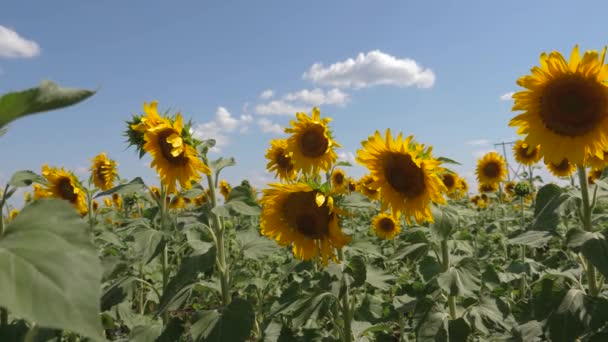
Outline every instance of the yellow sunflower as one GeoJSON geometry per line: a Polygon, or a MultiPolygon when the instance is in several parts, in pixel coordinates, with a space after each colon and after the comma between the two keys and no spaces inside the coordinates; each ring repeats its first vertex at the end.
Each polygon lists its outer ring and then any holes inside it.
{"type": "MultiPolygon", "coordinates": [[[[19,210],[15,209],[12,209],[9,213],[8,220],[10,221],[14,220],[15,217],[19,214],[19,210]]],[[[1,220],[1,216],[0,218],[1,220]]]]}
{"type": "Polygon", "coordinates": [[[366,141],[362,142],[363,148],[357,151],[357,161],[369,169],[374,181],[369,184],[370,189],[380,190],[382,201],[382,212],[390,207],[392,212],[397,216],[404,214],[407,222],[411,223],[412,215],[418,224],[424,221],[433,221],[429,202],[440,203],[446,203],[443,194],[447,190],[437,172],[439,168],[440,162],[431,156],[431,148],[426,149],[421,145],[413,141],[412,135],[404,139],[401,133],[394,140],[389,129],[387,129],[384,140],[378,131],[366,141]]]}
{"type": "Polygon", "coordinates": [[[163,119],[158,113],[157,109],[158,101],[153,101],[148,105],[145,101],[143,106],[145,115],[141,116],[140,121],[138,124],[131,125],[131,129],[140,132],[145,132],[149,129],[163,123],[163,119]]]}
{"type": "Polygon", "coordinates": [[[69,201],[76,209],[83,217],[87,212],[86,195],[75,175],[66,171],[62,168],[60,169],[54,167],[52,168],[45,164],[42,168],[42,175],[47,179],[48,183],[46,191],[46,195],[41,195],[42,197],[46,197],[50,196],[63,199],[69,201]]]}
{"type": "Polygon", "coordinates": [[[160,199],[160,188],[159,188],[155,186],[151,186],[150,189],[150,194],[153,198],[160,199]]]}
{"type": "Polygon", "coordinates": [[[183,189],[189,189],[191,186],[191,181],[198,181],[201,177],[199,173],[210,174],[210,169],[199,159],[196,149],[185,142],[182,137],[183,120],[179,112],[173,125],[167,119],[163,119],[162,123],[148,129],[144,135],[145,139],[144,150],[149,153],[152,157],[151,167],[155,167],[161,179],[162,183],[166,185],[168,193],[174,193],[176,189],[176,182],[179,182],[183,189]]]}
{"type": "Polygon", "coordinates": [[[320,256],[324,265],[327,265],[329,259],[336,261],[334,250],[341,248],[350,242],[350,237],[344,234],[339,226],[338,208],[333,207],[333,199],[324,195],[320,192],[315,190],[309,185],[304,183],[288,184],[275,184],[268,185],[272,188],[263,190],[263,196],[261,200],[262,210],[260,221],[261,230],[262,234],[276,240],[278,244],[284,246],[293,244],[293,253],[296,258],[303,260],[308,260],[320,256]]]}
{"type": "Polygon", "coordinates": [[[540,146],[533,147],[521,140],[518,140],[515,144],[513,148],[514,156],[517,162],[524,165],[533,165],[537,163],[541,159],[540,150],[540,146]]]}
{"type": "Polygon", "coordinates": [[[478,182],[483,184],[503,182],[506,177],[507,173],[505,160],[502,156],[495,152],[489,152],[480,159],[478,161],[476,172],[478,182]]]}
{"type": "Polygon", "coordinates": [[[476,195],[472,197],[471,196],[470,200],[472,203],[477,204],[477,202],[481,199],[479,195],[476,195]]]}
{"type": "Polygon", "coordinates": [[[41,198],[49,197],[49,195],[47,191],[45,190],[44,189],[42,185],[38,184],[34,184],[33,186],[34,200],[37,200],[41,198]]]}
{"type": "Polygon", "coordinates": [[[122,199],[120,195],[116,193],[112,194],[111,198],[115,208],[119,210],[120,209],[122,208],[122,199]]]}
{"type": "Polygon", "coordinates": [[[112,205],[112,200],[110,198],[106,197],[105,199],[104,197],[104,205],[107,207],[112,207],[113,203],[112,205]]]}
{"type": "Polygon", "coordinates": [[[221,180],[219,184],[219,190],[225,201],[227,201],[229,196],[231,192],[231,188],[230,184],[226,181],[225,180],[221,180]]]}
{"type": "Polygon", "coordinates": [[[481,183],[478,187],[478,191],[481,193],[492,193],[498,191],[498,183],[489,183],[485,184],[481,183]]]}
{"type": "Polygon", "coordinates": [[[102,152],[98,155],[92,160],[93,163],[90,169],[91,173],[91,177],[94,185],[103,191],[105,191],[113,187],[114,180],[116,179],[118,175],[116,169],[117,163],[113,160],[108,159],[105,153],[102,152]]]}
{"type": "Polygon", "coordinates": [[[452,194],[457,190],[457,186],[458,186],[457,181],[458,177],[455,174],[447,172],[442,174],[441,175],[441,179],[447,190],[448,194],[452,194]]]}
{"type": "Polygon", "coordinates": [[[30,203],[32,200],[32,195],[31,193],[26,191],[25,193],[24,191],[24,200],[25,204],[30,203]]]}
{"type": "Polygon", "coordinates": [[[377,236],[382,239],[386,239],[390,240],[394,239],[395,235],[399,233],[401,229],[398,221],[393,216],[386,213],[380,213],[374,217],[372,221],[372,225],[377,236]]]}
{"type": "Polygon", "coordinates": [[[99,208],[99,202],[97,200],[93,200],[92,202],[92,206],[93,212],[97,212],[99,208]]]}
{"type": "Polygon", "coordinates": [[[268,161],[266,168],[270,172],[275,172],[275,177],[278,177],[282,181],[288,181],[295,180],[297,176],[297,172],[291,155],[286,151],[287,145],[287,139],[275,139],[270,142],[271,146],[266,152],[265,156],[268,161]]]}
{"type": "Polygon", "coordinates": [[[513,95],[515,101],[513,111],[525,111],[512,119],[509,125],[518,127],[518,134],[526,135],[525,142],[532,146],[542,145],[540,153],[547,163],[559,164],[563,159],[567,159],[573,164],[583,165],[587,155],[601,156],[608,146],[608,86],[605,82],[608,78],[608,66],[604,64],[606,48],[602,50],[601,54],[596,51],[586,51],[581,59],[578,44],[573,50],[568,63],[557,50],[548,55],[544,53],[540,55],[540,65],[532,68],[532,74],[518,79],[517,84],[526,89],[513,95]]]}
{"type": "Polygon", "coordinates": [[[545,159],[546,166],[551,173],[555,176],[560,177],[568,177],[573,174],[576,169],[576,164],[570,163],[568,159],[563,159],[560,163],[547,162],[545,159]]]}
{"type": "Polygon", "coordinates": [[[373,201],[378,200],[380,197],[380,190],[378,189],[374,189],[370,187],[370,184],[374,182],[373,176],[369,175],[364,175],[359,181],[356,186],[356,189],[361,193],[373,201]]]}
{"type": "Polygon", "coordinates": [[[351,177],[349,177],[347,181],[348,189],[351,192],[353,192],[357,190],[357,182],[351,177]]]}
{"type": "Polygon", "coordinates": [[[588,176],[588,183],[590,184],[594,184],[596,180],[601,178],[603,171],[603,169],[593,169],[589,171],[588,176]]]}
{"type": "Polygon", "coordinates": [[[608,167],[608,151],[604,151],[603,154],[602,158],[599,157],[594,155],[589,155],[587,160],[586,162],[587,166],[588,166],[594,169],[603,169],[607,167],[608,167]]]}
{"type": "Polygon", "coordinates": [[[511,181],[505,183],[504,188],[505,193],[510,196],[514,196],[515,194],[515,182],[511,181]]]}
{"type": "Polygon", "coordinates": [[[183,197],[181,196],[173,196],[170,201],[169,208],[174,209],[178,209],[185,208],[185,202],[183,197]]]}
{"type": "Polygon", "coordinates": [[[291,156],[296,172],[301,170],[304,174],[311,175],[316,175],[321,170],[326,172],[330,169],[332,164],[336,162],[337,158],[334,148],[341,146],[334,140],[328,127],[331,118],[320,119],[320,110],[315,107],[310,117],[305,113],[301,112],[296,114],[297,121],[290,121],[291,128],[285,128],[285,132],[293,134],[287,140],[286,153],[291,156]]]}
{"type": "Polygon", "coordinates": [[[459,177],[458,176],[457,182],[457,186],[459,197],[460,198],[466,197],[468,192],[469,186],[467,182],[466,179],[459,177]]]}
{"type": "Polygon", "coordinates": [[[346,179],[345,173],[343,170],[339,169],[334,169],[331,175],[331,180],[332,190],[336,193],[343,193],[347,192],[348,188],[347,177],[346,179]]]}

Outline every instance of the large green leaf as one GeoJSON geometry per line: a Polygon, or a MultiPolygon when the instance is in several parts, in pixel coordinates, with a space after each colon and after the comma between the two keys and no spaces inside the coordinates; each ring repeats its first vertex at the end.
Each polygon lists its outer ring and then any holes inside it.
{"type": "Polygon", "coordinates": [[[258,232],[253,230],[239,231],[236,236],[239,242],[241,247],[240,249],[243,253],[246,258],[253,259],[263,258],[276,253],[279,249],[278,245],[273,241],[264,236],[260,236],[258,232]]]}
{"type": "Polygon", "coordinates": [[[0,305],[16,315],[35,322],[42,327],[48,327],[73,331],[95,339],[103,339],[100,316],[101,279],[102,271],[97,249],[93,244],[87,226],[67,201],[53,199],[42,199],[27,206],[8,226],[4,235],[0,240],[0,305]]]}
{"type": "Polygon", "coordinates": [[[438,276],[437,281],[439,286],[450,295],[455,296],[462,296],[466,297],[475,296],[474,291],[478,291],[480,288],[480,269],[475,259],[470,258],[463,259],[455,266],[450,267],[447,271],[438,276]]]}
{"type": "Polygon", "coordinates": [[[427,342],[443,342],[449,340],[449,316],[438,303],[425,298],[426,299],[418,303],[414,317],[416,325],[416,333],[417,341],[427,342]]]}
{"type": "Polygon", "coordinates": [[[603,326],[608,319],[608,299],[601,297],[595,297],[589,296],[579,289],[570,289],[563,298],[561,303],[555,312],[549,317],[548,321],[549,335],[553,341],[573,341],[578,337],[587,331],[597,329],[603,326]]]}
{"type": "Polygon", "coordinates": [[[221,342],[225,341],[238,342],[248,341],[255,322],[255,314],[252,305],[244,299],[236,298],[225,308],[220,312],[213,310],[208,311],[202,316],[200,320],[193,324],[192,329],[193,338],[197,341],[212,342],[221,342]]]}
{"type": "Polygon", "coordinates": [[[138,227],[132,234],[134,239],[133,249],[136,254],[139,255],[140,260],[146,264],[155,258],[161,251],[159,247],[163,241],[163,233],[157,230],[151,228],[143,227],[138,227]]]}
{"type": "Polygon", "coordinates": [[[46,184],[46,179],[32,171],[28,170],[23,170],[15,172],[9,181],[8,184],[15,187],[24,187],[32,185],[35,181],[37,183],[46,184]]]}
{"type": "Polygon", "coordinates": [[[143,191],[145,185],[141,177],[137,177],[128,183],[122,184],[103,192],[98,193],[95,197],[96,198],[103,196],[110,195],[115,194],[113,193],[120,194],[124,194],[143,191]]]}
{"type": "Polygon", "coordinates": [[[569,195],[565,193],[563,189],[554,184],[547,184],[540,189],[536,197],[534,212],[534,218],[530,229],[537,230],[544,230],[553,231],[557,228],[560,218],[558,211],[559,207],[569,198],[569,195]]]}
{"type": "MultiPolygon", "coordinates": [[[[488,297],[482,297],[477,304],[467,309],[468,311],[466,318],[474,329],[485,335],[494,334],[498,331],[505,332],[510,331],[515,323],[516,323],[511,315],[506,310],[500,310],[499,304],[503,304],[496,299],[488,297]]],[[[504,304],[503,309],[507,306],[504,304]]]]}
{"type": "Polygon", "coordinates": [[[390,286],[387,282],[396,278],[396,277],[388,273],[387,273],[380,269],[371,266],[367,267],[367,272],[365,281],[370,285],[376,288],[383,290],[388,290],[390,286]]]}
{"type": "Polygon", "coordinates": [[[567,234],[566,238],[568,247],[572,248],[576,251],[581,252],[589,261],[593,265],[606,277],[608,277],[608,242],[602,234],[598,232],[591,233],[578,229],[571,229],[567,234]]]}
{"type": "Polygon", "coordinates": [[[93,95],[94,91],[80,89],[62,88],[53,82],[49,81],[44,81],[37,87],[28,89],[23,91],[7,93],[0,97],[0,128],[17,118],[36,113],[53,110],[73,105],[93,95]]]}
{"type": "Polygon", "coordinates": [[[452,234],[457,227],[458,221],[458,216],[457,212],[449,207],[445,206],[440,208],[432,207],[432,211],[433,217],[434,222],[430,225],[432,236],[438,241],[447,240],[452,234]]]}
{"type": "Polygon", "coordinates": [[[365,259],[360,255],[356,255],[350,258],[348,267],[347,271],[350,273],[353,278],[353,282],[351,284],[352,287],[359,287],[365,284],[367,272],[366,271],[366,266],[365,259]]]}
{"type": "Polygon", "coordinates": [[[523,245],[535,248],[541,248],[546,246],[552,236],[551,232],[546,231],[530,230],[532,231],[527,231],[512,238],[507,241],[511,244],[523,245]]]}

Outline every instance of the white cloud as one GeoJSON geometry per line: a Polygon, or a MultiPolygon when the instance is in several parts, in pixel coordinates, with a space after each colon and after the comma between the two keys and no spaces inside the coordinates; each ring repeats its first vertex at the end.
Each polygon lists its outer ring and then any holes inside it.
{"type": "Polygon", "coordinates": [[[40,46],[34,41],[21,37],[18,33],[11,29],[4,26],[0,25],[0,57],[15,58],[23,57],[24,58],[34,57],[40,54],[40,46]]]}
{"type": "Polygon", "coordinates": [[[260,98],[266,100],[271,98],[275,95],[274,94],[273,90],[269,89],[267,89],[260,94],[260,98]]]}
{"type": "Polygon", "coordinates": [[[485,149],[483,150],[478,150],[473,152],[473,156],[477,159],[481,158],[486,154],[492,152],[500,153],[497,150],[493,149],[485,149]]]}
{"type": "Polygon", "coordinates": [[[193,128],[192,133],[197,139],[216,139],[216,146],[210,150],[216,152],[220,152],[222,148],[231,142],[227,133],[232,133],[238,130],[241,133],[246,132],[249,124],[253,121],[253,117],[250,115],[242,115],[238,118],[233,117],[231,113],[224,107],[218,107],[216,111],[216,115],[214,120],[206,123],[200,124],[193,128]]]}
{"type": "Polygon", "coordinates": [[[476,139],[465,142],[467,145],[478,146],[489,145],[489,140],[485,139],[476,139]]]}
{"type": "Polygon", "coordinates": [[[349,162],[350,164],[355,165],[355,155],[351,152],[346,151],[344,152],[340,152],[336,155],[338,155],[338,160],[341,161],[349,162]]]}
{"type": "Polygon", "coordinates": [[[506,93],[500,96],[500,100],[505,101],[510,101],[512,100],[512,96],[516,93],[514,92],[508,92],[510,93],[506,93]]]}
{"type": "Polygon", "coordinates": [[[302,77],[315,83],[325,85],[341,88],[360,88],[369,87],[377,85],[389,85],[405,87],[412,86],[416,86],[419,88],[428,88],[432,87],[435,81],[435,75],[431,69],[421,67],[415,60],[407,58],[401,59],[395,57],[377,50],[366,53],[359,53],[355,59],[350,58],[344,61],[335,63],[326,68],[320,63],[313,64],[308,71],[304,73],[302,77]]]}
{"type": "Polygon", "coordinates": [[[264,133],[270,133],[279,135],[283,133],[284,133],[283,129],[277,124],[266,118],[262,118],[258,120],[258,124],[264,133]]]}
{"type": "Polygon", "coordinates": [[[293,102],[301,102],[313,106],[318,106],[326,104],[329,105],[337,105],[342,106],[349,101],[349,95],[336,88],[330,90],[326,92],[319,88],[316,88],[311,90],[305,89],[295,92],[286,94],[283,98],[283,100],[293,102]]]}
{"type": "Polygon", "coordinates": [[[260,104],[255,107],[256,113],[263,115],[294,115],[298,112],[306,112],[311,109],[303,106],[294,105],[288,102],[280,100],[276,100],[265,104],[260,104]]]}

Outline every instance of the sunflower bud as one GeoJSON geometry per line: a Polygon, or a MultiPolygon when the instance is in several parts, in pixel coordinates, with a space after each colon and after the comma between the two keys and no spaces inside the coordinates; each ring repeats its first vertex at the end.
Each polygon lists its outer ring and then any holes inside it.
{"type": "Polygon", "coordinates": [[[525,182],[520,182],[515,185],[514,191],[515,193],[518,197],[525,197],[529,195],[532,191],[532,187],[529,183],[525,182]]]}
{"type": "Polygon", "coordinates": [[[135,146],[139,153],[140,160],[145,154],[143,147],[145,143],[144,135],[144,131],[140,129],[135,129],[142,124],[142,115],[133,115],[132,120],[130,121],[126,121],[127,127],[123,135],[127,137],[127,142],[129,143],[129,147],[131,146],[135,146]]]}

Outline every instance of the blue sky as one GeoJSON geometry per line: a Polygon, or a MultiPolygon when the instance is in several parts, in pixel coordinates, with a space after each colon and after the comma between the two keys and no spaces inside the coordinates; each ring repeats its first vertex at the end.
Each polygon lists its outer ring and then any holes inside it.
{"type": "MultiPolygon", "coordinates": [[[[216,156],[234,156],[239,164],[223,174],[232,183],[246,178],[259,185],[272,179],[264,171],[264,153],[270,139],[282,136],[277,132],[295,116],[289,109],[321,107],[321,114],[333,117],[332,127],[346,159],[356,153],[361,141],[376,130],[390,129],[414,135],[421,143],[433,145],[435,154],[458,160],[464,165],[455,169],[472,180],[476,156],[494,148],[493,143],[513,140],[516,131],[506,125],[512,116],[512,100],[501,100],[502,95],[518,90],[515,81],[537,63],[540,52],[558,50],[568,55],[575,43],[583,49],[600,49],[607,43],[605,34],[608,3],[601,1],[583,1],[576,5],[563,1],[316,1],[296,2],[274,1],[128,1],[120,2],[3,0],[0,21],[0,93],[32,87],[47,78],[65,86],[99,89],[97,95],[74,107],[42,115],[28,117],[10,124],[8,133],[0,138],[0,182],[4,182],[16,170],[31,169],[39,172],[43,163],[71,168],[83,179],[91,159],[102,150],[118,162],[121,176],[128,179],[141,175],[149,182],[156,182],[147,158],[139,160],[134,149],[127,149],[122,133],[129,115],[142,112],[142,103],[158,99],[160,109],[180,110],[185,118],[192,118],[199,134],[216,137],[222,144],[216,156]]],[[[355,166],[350,172],[357,177],[363,174],[364,169],[355,166]]]]}

